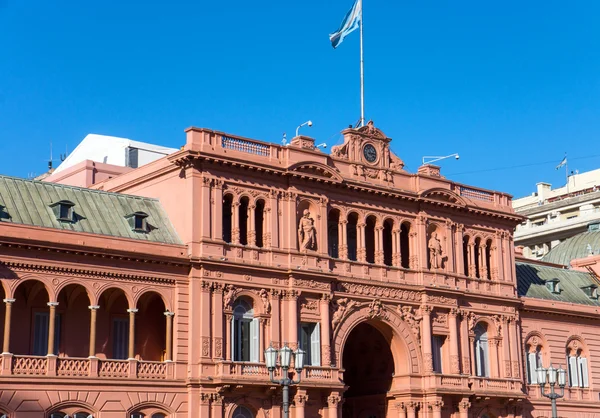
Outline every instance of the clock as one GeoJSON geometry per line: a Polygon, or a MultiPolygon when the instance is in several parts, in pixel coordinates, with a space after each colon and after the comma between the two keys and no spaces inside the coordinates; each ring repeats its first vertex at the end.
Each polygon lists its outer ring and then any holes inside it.
{"type": "Polygon", "coordinates": [[[374,163],[377,159],[377,152],[375,148],[372,144],[366,144],[363,149],[363,154],[368,163],[374,163]]]}

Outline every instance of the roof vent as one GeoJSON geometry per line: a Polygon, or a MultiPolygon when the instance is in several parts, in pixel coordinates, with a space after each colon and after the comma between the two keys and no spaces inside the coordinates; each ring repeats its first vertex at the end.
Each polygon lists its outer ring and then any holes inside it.
{"type": "Polygon", "coordinates": [[[581,288],[587,296],[591,299],[597,300],[598,298],[598,292],[597,290],[598,286],[594,284],[590,284],[592,285],[586,286],[581,288]]]}
{"type": "Polygon", "coordinates": [[[144,232],[144,233],[148,232],[148,226],[147,219],[148,215],[144,212],[138,211],[125,216],[132,230],[136,232],[144,232]]]}
{"type": "Polygon", "coordinates": [[[560,294],[560,280],[556,278],[548,280],[547,280],[545,284],[549,291],[554,294],[560,294]]]}
{"type": "Polygon", "coordinates": [[[4,220],[10,220],[10,215],[6,212],[5,207],[6,206],[0,205],[0,222],[4,220]]]}
{"type": "Polygon", "coordinates": [[[61,200],[50,205],[57,219],[58,220],[64,222],[74,222],[75,220],[73,214],[74,214],[73,207],[76,205],[72,202],[67,200],[61,200]]]}

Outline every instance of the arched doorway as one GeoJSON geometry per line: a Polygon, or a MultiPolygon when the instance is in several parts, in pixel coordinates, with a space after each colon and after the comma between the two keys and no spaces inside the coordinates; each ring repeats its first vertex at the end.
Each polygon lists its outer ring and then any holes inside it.
{"type": "Polygon", "coordinates": [[[344,345],[343,358],[344,382],[349,388],[344,394],[342,418],[386,418],[387,394],[390,389],[394,372],[394,362],[390,344],[392,332],[388,326],[378,323],[377,328],[369,323],[363,322],[355,327],[350,333],[344,345]]]}

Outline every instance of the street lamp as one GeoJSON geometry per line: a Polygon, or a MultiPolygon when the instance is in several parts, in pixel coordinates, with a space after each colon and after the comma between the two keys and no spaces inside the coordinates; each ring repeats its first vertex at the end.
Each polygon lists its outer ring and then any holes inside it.
{"type": "Polygon", "coordinates": [[[283,418],[289,418],[289,386],[300,383],[302,368],[303,370],[306,352],[299,348],[294,352],[287,346],[282,347],[279,351],[271,346],[265,350],[265,355],[266,365],[269,372],[271,382],[283,386],[283,391],[282,395],[283,399],[283,418]],[[294,366],[298,379],[295,381],[289,378],[289,366],[290,368],[292,353],[294,356],[294,366]],[[276,367],[278,355],[280,360],[280,364],[282,371],[283,378],[279,380],[273,378],[276,367]]]}
{"type": "Polygon", "coordinates": [[[551,399],[552,407],[552,418],[558,418],[556,400],[564,396],[564,390],[566,383],[566,371],[560,367],[557,369],[551,365],[547,369],[542,367],[537,369],[537,375],[542,395],[547,398],[551,399]],[[544,393],[544,388],[547,382],[550,384],[551,392],[549,393],[544,393]],[[555,393],[555,386],[557,383],[561,390],[561,394],[555,393]]]}

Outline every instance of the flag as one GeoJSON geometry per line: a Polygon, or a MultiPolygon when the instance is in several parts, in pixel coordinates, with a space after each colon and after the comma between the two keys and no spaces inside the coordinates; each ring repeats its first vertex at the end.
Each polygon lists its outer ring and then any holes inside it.
{"type": "Polygon", "coordinates": [[[343,39],[349,34],[358,28],[360,23],[362,25],[362,0],[355,0],[355,4],[346,15],[337,31],[329,35],[333,48],[337,48],[338,45],[342,43],[343,39]]]}
{"type": "Polygon", "coordinates": [[[563,159],[556,167],[557,170],[566,165],[567,163],[567,158],[566,155],[563,159]]]}

